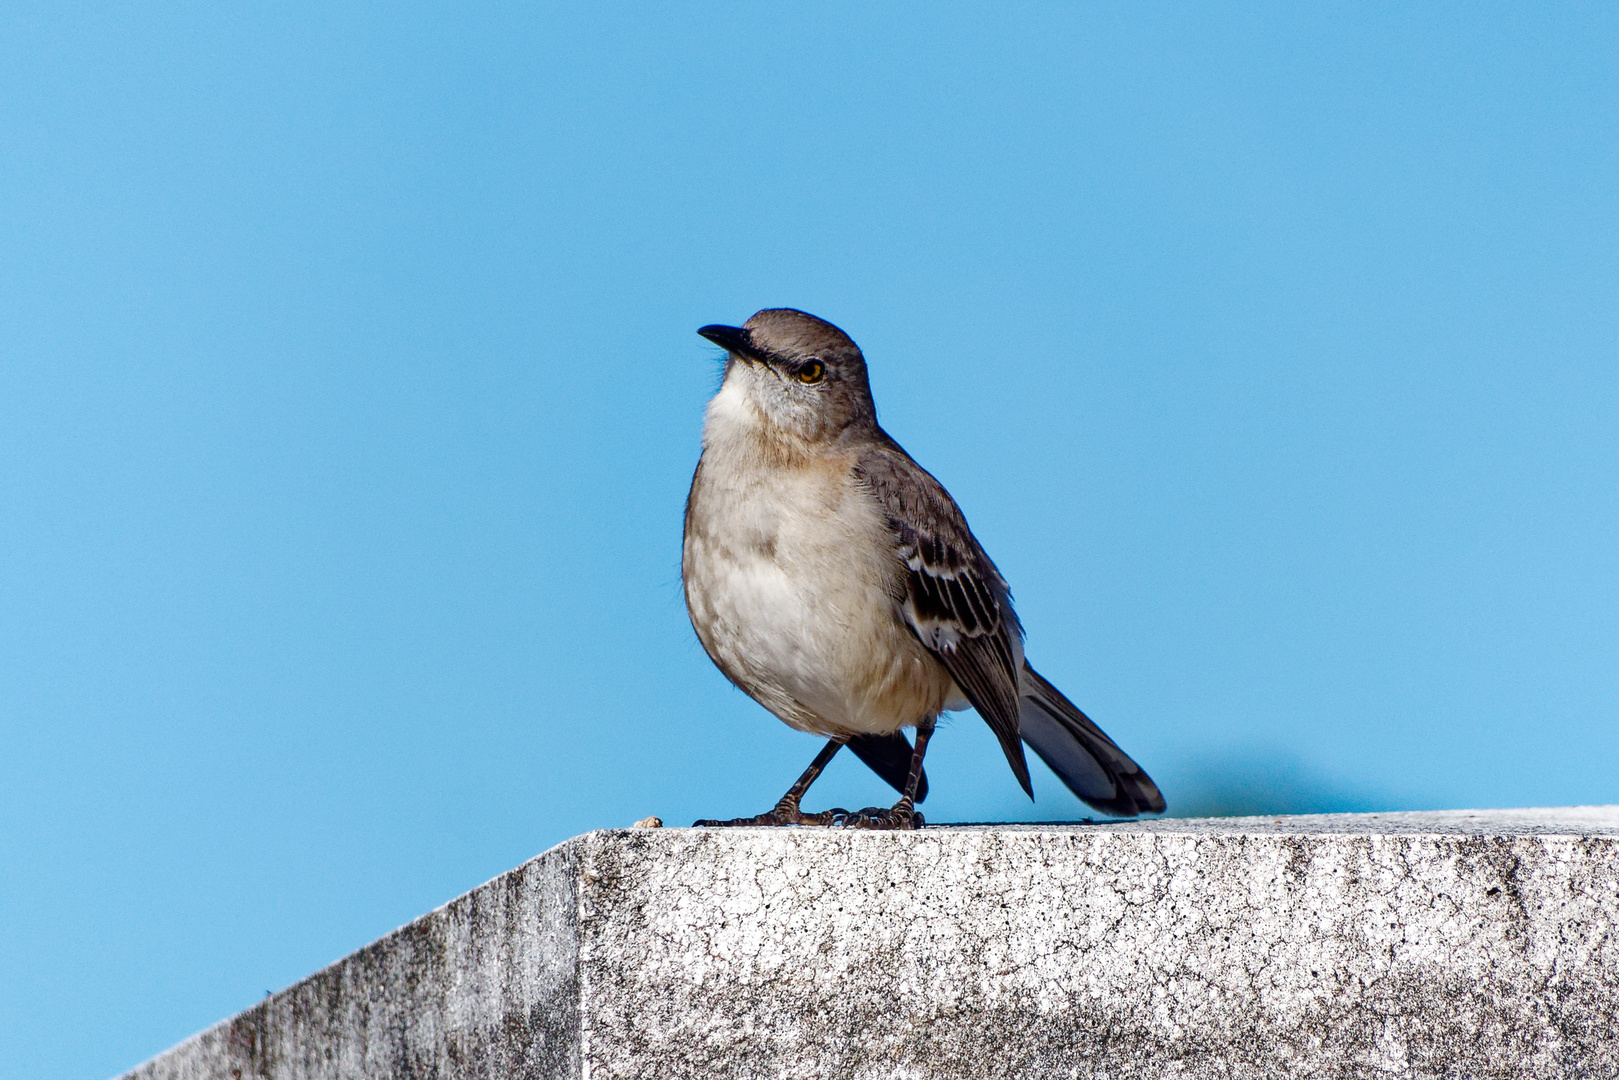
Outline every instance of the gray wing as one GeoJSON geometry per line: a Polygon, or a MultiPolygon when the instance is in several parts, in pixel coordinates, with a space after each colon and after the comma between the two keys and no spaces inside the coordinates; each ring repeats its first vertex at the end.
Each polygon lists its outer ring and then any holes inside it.
{"type": "Polygon", "coordinates": [[[1022,667],[1022,632],[1011,605],[1008,586],[971,532],[961,512],[945,489],[890,439],[861,455],[855,475],[881,506],[898,555],[905,567],[904,595],[895,597],[912,632],[943,664],[978,713],[995,734],[1019,783],[1032,799],[1032,788],[1019,734],[1019,674],[1022,667]]]}

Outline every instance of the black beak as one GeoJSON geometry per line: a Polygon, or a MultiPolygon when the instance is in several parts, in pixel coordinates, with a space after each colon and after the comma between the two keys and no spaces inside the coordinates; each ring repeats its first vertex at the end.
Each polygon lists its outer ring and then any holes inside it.
{"type": "Polygon", "coordinates": [[[752,345],[749,332],[743,328],[715,324],[702,327],[697,332],[702,336],[733,354],[748,360],[762,360],[762,353],[752,345]]]}

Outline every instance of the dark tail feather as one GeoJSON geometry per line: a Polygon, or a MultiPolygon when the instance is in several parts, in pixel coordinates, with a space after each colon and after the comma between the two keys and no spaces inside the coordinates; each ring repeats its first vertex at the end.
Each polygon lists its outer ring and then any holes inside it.
{"type": "Polygon", "coordinates": [[[1021,738],[1037,753],[1075,795],[1094,808],[1110,815],[1132,817],[1142,812],[1161,813],[1167,805],[1155,783],[1102,730],[1047,681],[1025,663],[1025,696],[1020,700],[1019,723],[1021,738]]]}
{"type": "MultiPolygon", "coordinates": [[[[850,738],[846,746],[882,779],[902,794],[908,780],[914,748],[901,731],[886,736],[860,735],[850,738]]],[[[919,780],[915,803],[921,803],[927,795],[928,785],[925,769],[919,780]]]]}

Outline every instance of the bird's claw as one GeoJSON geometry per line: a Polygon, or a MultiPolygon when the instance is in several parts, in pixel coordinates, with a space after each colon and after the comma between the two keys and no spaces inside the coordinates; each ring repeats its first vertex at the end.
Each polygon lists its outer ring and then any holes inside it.
{"type": "Polygon", "coordinates": [[[891,808],[869,807],[847,815],[838,823],[847,828],[878,830],[913,830],[922,827],[924,823],[923,815],[907,803],[903,802],[891,808]]]}
{"type": "Polygon", "coordinates": [[[722,820],[702,819],[694,822],[694,827],[735,827],[762,826],[766,827],[799,825],[804,826],[825,826],[840,825],[848,815],[847,811],[837,808],[817,813],[805,813],[796,806],[779,805],[770,812],[750,817],[722,820]]]}
{"type": "Polygon", "coordinates": [[[924,823],[923,815],[906,799],[892,807],[868,807],[855,812],[834,808],[816,813],[804,813],[796,803],[784,800],[770,811],[756,816],[723,820],[703,819],[693,822],[693,827],[767,827],[790,826],[827,826],[874,830],[912,830],[920,828],[924,823]]]}

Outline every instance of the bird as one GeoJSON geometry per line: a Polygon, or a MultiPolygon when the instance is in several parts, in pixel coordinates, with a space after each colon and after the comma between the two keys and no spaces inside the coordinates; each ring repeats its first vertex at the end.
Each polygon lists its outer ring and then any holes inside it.
{"type": "Polygon", "coordinates": [[[705,408],[701,450],[685,508],[681,577],[690,621],[706,654],[730,681],[790,727],[828,741],[773,809],[753,817],[699,820],[697,826],[829,825],[871,829],[915,829],[925,822],[916,806],[928,793],[924,757],[940,713],[972,707],[991,728],[1020,787],[1034,798],[1024,747],[1026,743],[1080,800],[1111,817],[1163,812],[1166,800],[1146,772],[1024,658],[1024,635],[1006,583],[947,490],[879,426],[863,352],[838,326],[798,309],[769,307],[736,326],[711,324],[696,331],[726,352],[721,386],[705,408]],[[800,805],[809,787],[844,745],[901,795],[894,806],[805,812],[800,805]]]}

